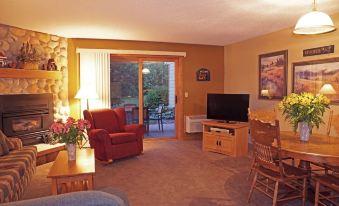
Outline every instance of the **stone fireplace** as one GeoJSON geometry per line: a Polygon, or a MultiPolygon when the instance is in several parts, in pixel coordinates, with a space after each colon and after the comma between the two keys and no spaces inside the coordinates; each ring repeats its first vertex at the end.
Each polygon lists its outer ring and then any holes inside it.
{"type": "MultiPolygon", "coordinates": [[[[52,118],[57,119],[63,119],[69,115],[68,91],[67,46],[67,38],[49,34],[28,30],[7,25],[0,24],[0,52],[6,56],[8,61],[15,63],[19,51],[23,43],[30,43],[41,55],[40,70],[30,70],[20,69],[19,65],[14,64],[13,68],[0,68],[0,95],[43,94],[49,93],[52,97],[52,103],[48,110],[52,109],[52,118]],[[46,71],[42,70],[42,64],[46,64],[50,58],[54,59],[57,66],[57,71],[46,71]]],[[[35,121],[38,120],[31,119],[33,124],[30,127],[38,127],[33,125],[35,124],[41,125],[35,121]]],[[[20,130],[22,122],[21,120],[15,127],[20,130]]],[[[0,130],[2,127],[3,121],[0,126],[0,130]]],[[[13,136],[11,132],[9,136],[13,136]]],[[[1,99],[0,104],[3,102],[1,99]]]]}
{"type": "Polygon", "coordinates": [[[19,137],[22,141],[24,145],[28,145],[33,144],[42,143],[48,133],[49,128],[53,120],[53,95],[50,93],[46,94],[20,94],[4,95],[0,95],[0,129],[9,137],[19,137]]]}

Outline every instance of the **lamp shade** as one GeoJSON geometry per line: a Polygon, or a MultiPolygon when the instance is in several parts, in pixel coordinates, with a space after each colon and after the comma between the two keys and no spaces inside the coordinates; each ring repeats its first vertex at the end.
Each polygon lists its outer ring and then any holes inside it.
{"type": "Polygon", "coordinates": [[[328,95],[336,94],[336,92],[331,84],[324,84],[319,91],[319,94],[328,95]]]}
{"type": "Polygon", "coordinates": [[[336,30],[335,29],[334,24],[331,18],[325,13],[318,11],[314,10],[302,16],[298,21],[293,32],[293,33],[298,34],[304,34],[308,35],[315,34],[319,34],[328,32],[336,30]]]}
{"type": "Polygon", "coordinates": [[[261,90],[261,96],[267,97],[271,96],[269,94],[269,90],[265,89],[261,90]]]}
{"type": "Polygon", "coordinates": [[[76,99],[95,99],[99,98],[99,97],[95,89],[96,88],[90,87],[81,87],[78,91],[76,95],[75,96],[76,99]]]}

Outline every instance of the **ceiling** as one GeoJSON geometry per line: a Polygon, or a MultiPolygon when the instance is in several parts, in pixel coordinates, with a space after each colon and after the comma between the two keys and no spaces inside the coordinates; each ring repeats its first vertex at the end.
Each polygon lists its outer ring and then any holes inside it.
{"type": "MultiPolygon", "coordinates": [[[[225,45],[293,26],[301,15],[311,10],[312,6],[312,0],[25,0],[0,0],[0,23],[71,38],[87,38],[133,40],[185,43],[217,45],[225,45]]],[[[318,10],[331,14],[339,13],[339,0],[317,0],[318,10]]]]}

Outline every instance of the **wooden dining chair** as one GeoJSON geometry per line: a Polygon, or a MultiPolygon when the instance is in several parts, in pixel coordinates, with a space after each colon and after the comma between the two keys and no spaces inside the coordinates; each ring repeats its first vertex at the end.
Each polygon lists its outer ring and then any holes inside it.
{"type": "Polygon", "coordinates": [[[315,176],[314,179],[316,183],[315,200],[315,206],[321,205],[324,206],[330,205],[333,206],[339,206],[339,176],[327,174],[326,175],[320,176],[315,176]],[[321,191],[321,189],[326,191],[321,191]]]}
{"type": "Polygon", "coordinates": [[[276,206],[278,202],[301,198],[302,200],[302,205],[305,205],[306,197],[306,186],[308,174],[304,171],[291,165],[282,162],[280,134],[279,122],[277,119],[273,125],[269,123],[264,123],[258,120],[250,120],[250,126],[253,144],[254,157],[256,161],[254,169],[255,173],[248,198],[249,203],[254,189],[255,189],[263,193],[272,198],[273,202],[272,206],[276,206]],[[280,189],[283,187],[284,191],[280,189]]]}
{"type": "MultiPolygon", "coordinates": [[[[339,115],[337,115],[333,116],[333,111],[332,109],[329,113],[329,117],[328,119],[326,131],[326,136],[327,134],[328,138],[336,138],[338,137],[331,136],[331,130],[332,126],[333,126],[338,136],[339,132],[339,115]]],[[[324,171],[325,174],[331,173],[331,172],[339,174],[339,164],[332,164],[317,162],[310,162],[314,165],[322,169],[312,169],[312,172],[324,171]]]]}
{"type": "MultiPolygon", "coordinates": [[[[264,123],[269,123],[274,124],[276,119],[277,119],[277,115],[275,110],[271,110],[253,109],[248,109],[248,116],[250,120],[258,120],[264,123]]],[[[251,165],[251,168],[247,179],[249,180],[251,176],[254,169],[256,163],[256,159],[253,157],[251,165]]],[[[291,163],[294,167],[294,162],[295,164],[294,158],[290,157],[281,157],[283,161],[284,160],[291,160],[291,163]]],[[[274,157],[275,161],[277,158],[278,157],[274,157]]]]}

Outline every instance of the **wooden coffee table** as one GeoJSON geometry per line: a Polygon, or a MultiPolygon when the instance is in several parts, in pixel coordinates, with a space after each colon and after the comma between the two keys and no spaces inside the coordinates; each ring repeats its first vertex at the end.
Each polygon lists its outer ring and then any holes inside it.
{"type": "Polygon", "coordinates": [[[75,161],[68,161],[68,155],[66,150],[60,151],[47,176],[47,177],[52,179],[52,194],[55,195],[63,193],[85,190],[93,190],[93,176],[95,172],[95,166],[94,149],[77,149],[76,154],[77,156],[75,161]]]}

